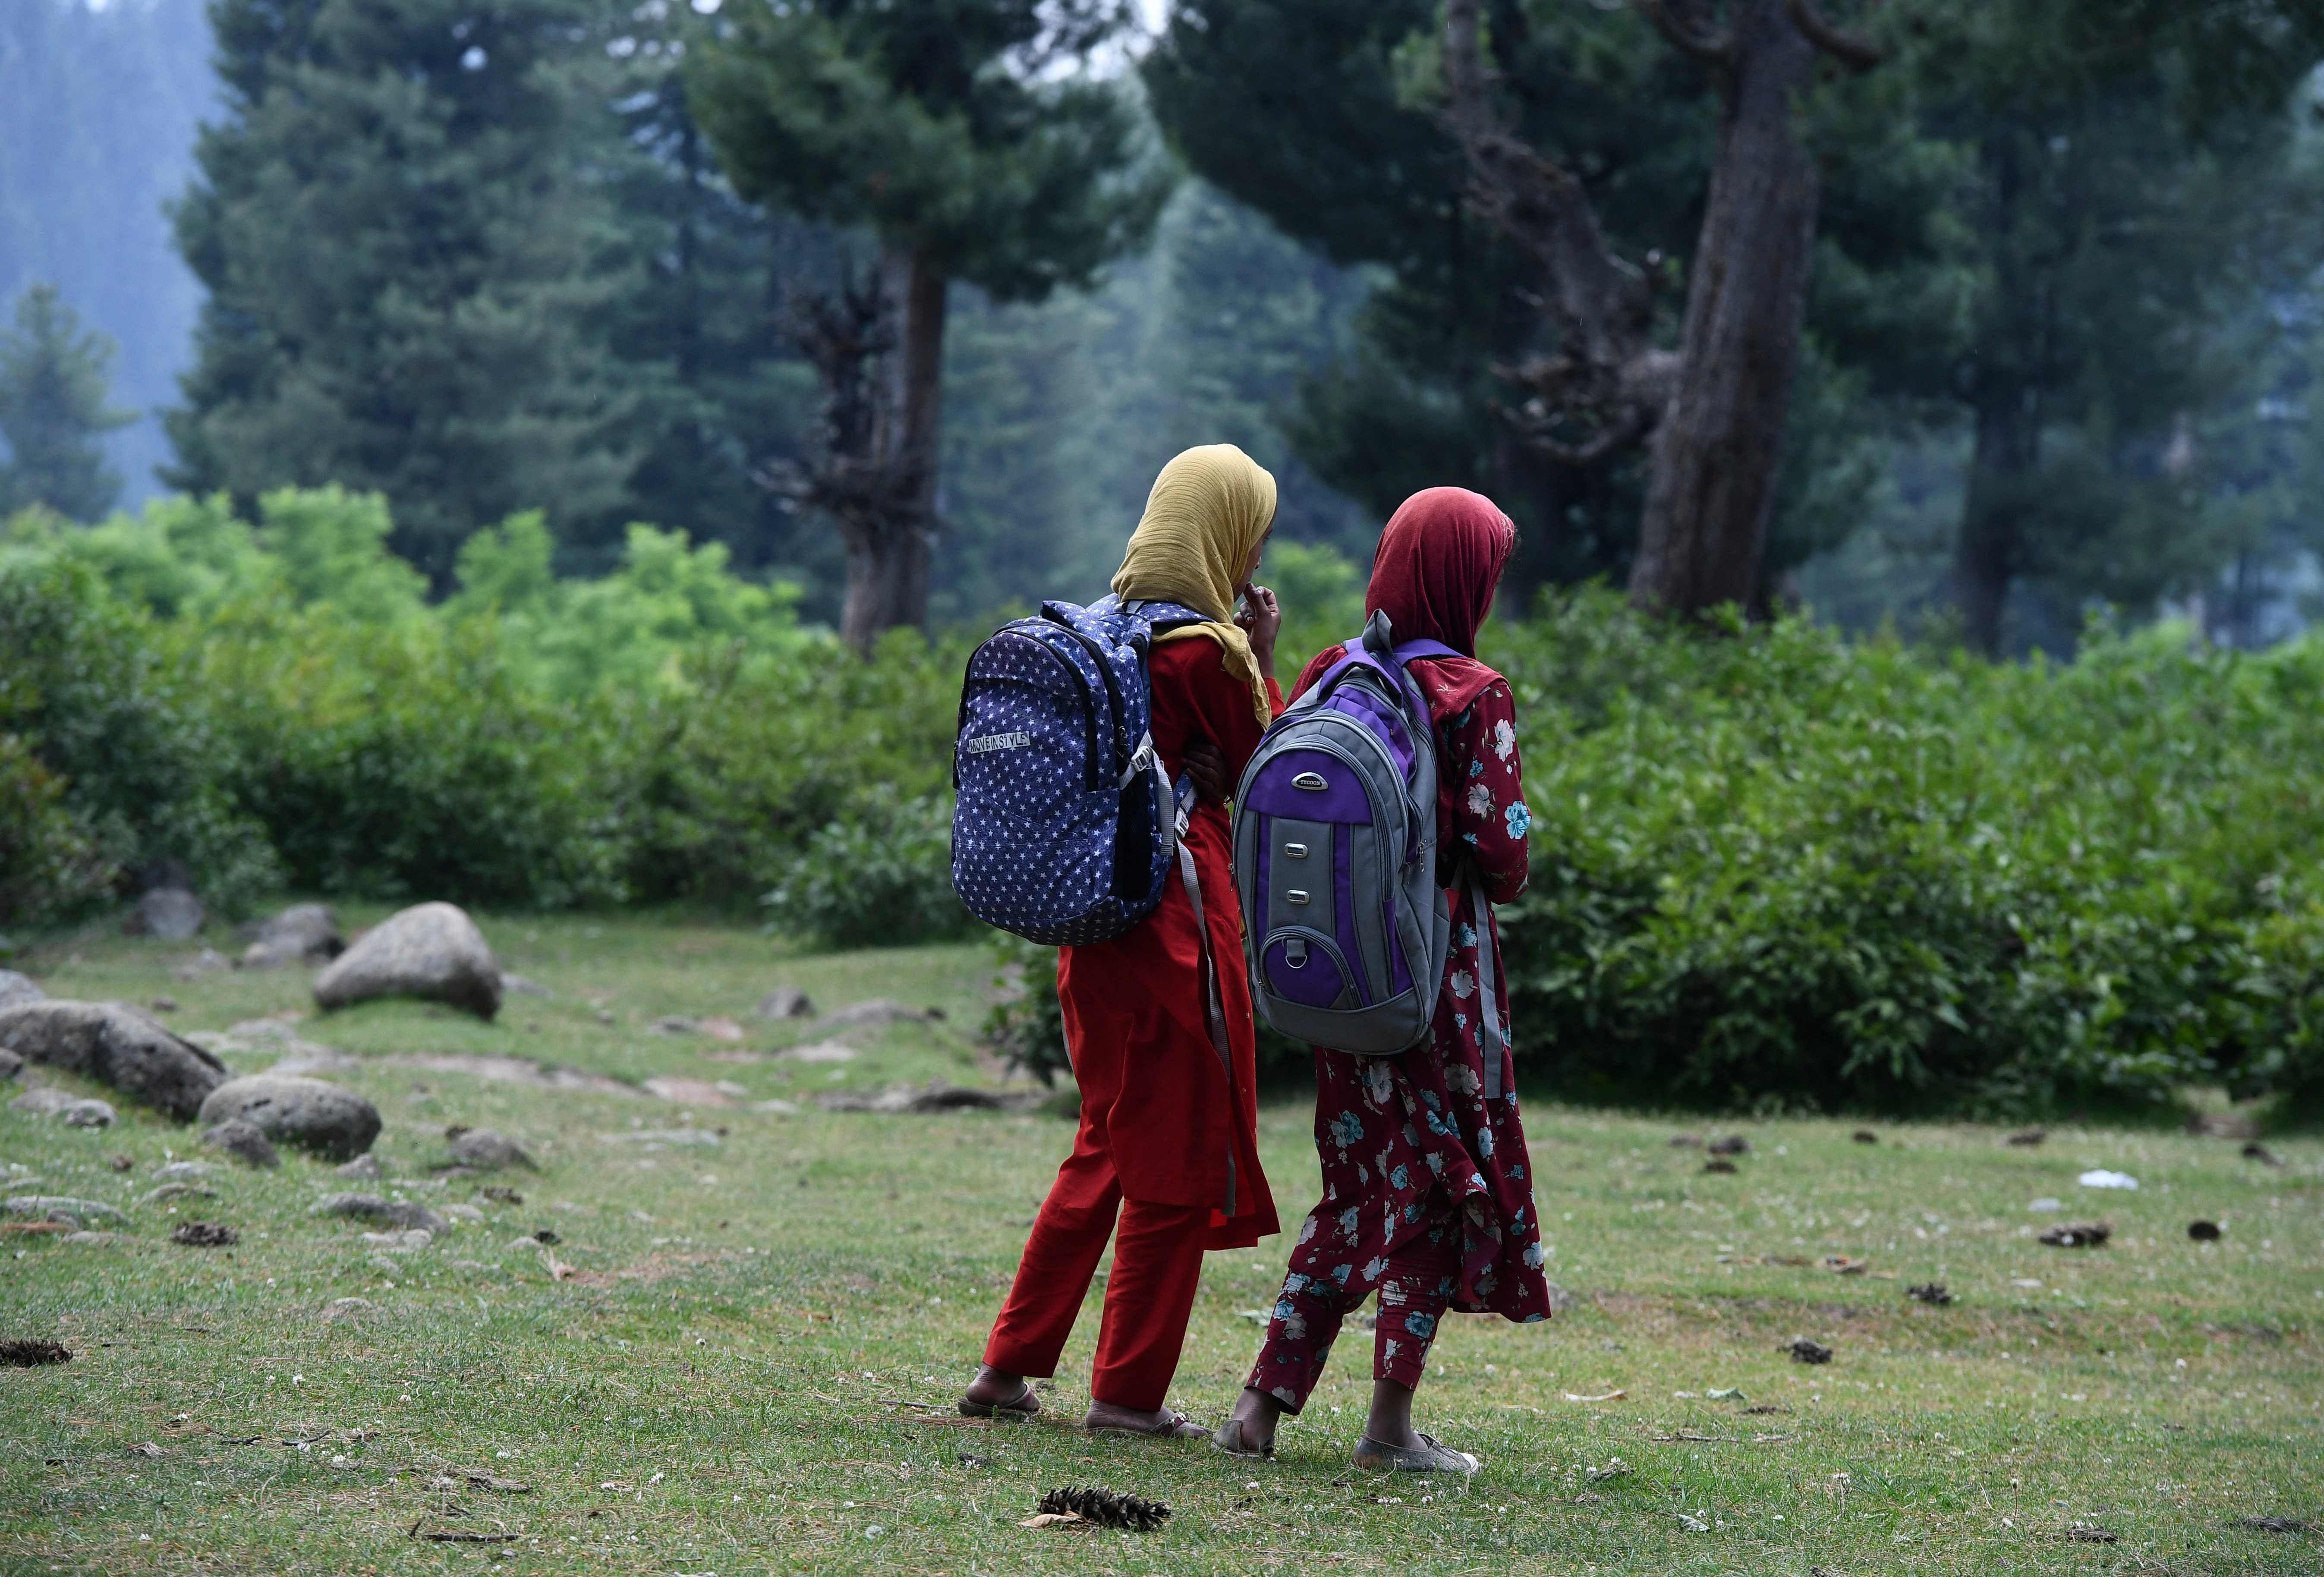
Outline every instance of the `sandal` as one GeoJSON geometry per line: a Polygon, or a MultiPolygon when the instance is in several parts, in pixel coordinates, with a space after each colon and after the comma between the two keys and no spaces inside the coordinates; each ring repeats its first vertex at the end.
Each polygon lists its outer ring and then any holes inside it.
{"type": "Polygon", "coordinates": [[[1214,1448],[1222,1453],[1235,1457],[1273,1460],[1275,1452],[1272,1442],[1254,1451],[1247,1446],[1243,1421],[1231,1417],[1221,1425],[1211,1439],[1214,1448]]]}
{"type": "Polygon", "coordinates": [[[958,1404],[958,1412],[967,1417],[990,1419],[1004,1416],[1032,1417],[1040,1411],[1040,1406],[1029,1381],[1020,1381],[1019,1392],[1006,1401],[986,1402],[974,1401],[964,1396],[958,1404]]]}
{"type": "Polygon", "coordinates": [[[1368,1435],[1360,1440],[1352,1455],[1352,1465],[1358,1468],[1395,1471],[1443,1471],[1467,1475],[1475,1473],[1481,1466],[1480,1459],[1471,1453],[1443,1446],[1434,1436],[1420,1433],[1418,1447],[1396,1446],[1375,1441],[1368,1435]]]}
{"type": "Polygon", "coordinates": [[[1208,1437],[1211,1432],[1187,1419],[1185,1416],[1167,1408],[1163,1410],[1164,1422],[1156,1426],[1143,1427],[1117,1424],[1084,1424],[1093,1434],[1157,1437],[1169,1439],[1201,1439],[1208,1437]]]}

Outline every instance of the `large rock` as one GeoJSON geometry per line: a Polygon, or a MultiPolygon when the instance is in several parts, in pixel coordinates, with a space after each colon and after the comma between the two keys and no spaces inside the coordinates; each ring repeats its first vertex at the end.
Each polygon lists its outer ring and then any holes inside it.
{"type": "Polygon", "coordinates": [[[193,892],[179,887],[161,887],[144,892],[124,922],[124,931],[132,935],[147,935],[165,940],[184,940],[194,936],[201,928],[207,918],[204,907],[193,892]]]}
{"type": "Polygon", "coordinates": [[[295,905],[254,927],[249,943],[238,962],[238,968],[268,968],[326,963],[338,956],[346,948],[334,910],[323,904],[295,905]]]}
{"type": "Polygon", "coordinates": [[[0,1010],[24,1004],[46,1000],[45,993],[28,978],[14,971],[0,970],[0,1010]]]}
{"type": "Polygon", "coordinates": [[[175,1035],[147,1016],[122,1004],[42,1001],[0,1010],[0,1047],[32,1062],[57,1067],[97,1081],[184,1121],[194,1118],[208,1095],[228,1079],[228,1071],[214,1055],[175,1035]]]}
{"type": "Polygon", "coordinates": [[[367,1151],[383,1126],[379,1112],[366,1098],[323,1081],[306,1077],[262,1074],[233,1080],[214,1089],[199,1108],[200,1120],[214,1125],[238,1120],[254,1124],[273,1143],[294,1145],[335,1161],[345,1161],[367,1151]]]}
{"type": "Polygon", "coordinates": [[[525,1151],[512,1140],[493,1130],[477,1128],[456,1128],[447,1130],[451,1159],[455,1165],[479,1170],[497,1169],[513,1166],[534,1168],[534,1163],[525,1151]]]}
{"type": "Polygon", "coordinates": [[[381,996],[406,996],[446,1002],[491,1020],[497,1012],[502,998],[501,974],[492,951],[473,922],[456,906],[437,901],[404,909],[365,934],[321,973],[314,988],[317,1003],[327,1011],[381,996]]]}

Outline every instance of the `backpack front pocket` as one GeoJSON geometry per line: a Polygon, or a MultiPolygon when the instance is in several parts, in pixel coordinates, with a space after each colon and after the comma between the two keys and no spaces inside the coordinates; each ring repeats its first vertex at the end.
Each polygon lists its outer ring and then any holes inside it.
{"type": "Polygon", "coordinates": [[[1268,933],[1261,950],[1261,965],[1268,985],[1277,995],[1304,1006],[1321,1009],[1338,1008],[1352,995],[1353,981],[1343,954],[1329,936],[1316,929],[1302,927],[1278,928],[1268,933]]]}

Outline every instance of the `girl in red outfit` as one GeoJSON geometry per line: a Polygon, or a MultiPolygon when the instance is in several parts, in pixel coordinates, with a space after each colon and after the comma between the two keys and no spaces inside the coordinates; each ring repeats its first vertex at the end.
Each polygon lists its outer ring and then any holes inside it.
{"type": "MultiPolygon", "coordinates": [[[[1026,1377],[1051,1376],[1110,1234],[1116,1238],[1090,1389],[1089,1427],[1197,1437],[1206,1433],[1164,1405],[1181,1351],[1204,1250],[1247,1247],[1279,1229],[1256,1150],[1254,1032],[1224,808],[1198,801],[1185,837],[1198,875],[1200,910],[1175,878],[1155,912],[1118,939],[1060,950],[1057,991],[1082,1111],[1074,1146],[1040,1209],[1009,1296],[960,1410],[973,1416],[1039,1411],[1026,1377]]],[[[1189,449],[1162,469],[1112,587],[1122,598],[1176,602],[1210,617],[1158,637],[1149,660],[1153,742],[1174,781],[1202,741],[1215,748],[1233,782],[1283,703],[1272,669],[1279,613],[1271,592],[1250,585],[1275,515],[1274,478],[1231,445],[1189,449]]]]}
{"type": "MultiPolygon", "coordinates": [[[[1413,1430],[1410,1406],[1440,1320],[1449,1308],[1536,1322],[1549,1314],[1529,1164],[1515,1093],[1504,1066],[1500,1099],[1488,1103],[1479,1010],[1483,971],[1503,981],[1493,922],[1471,902],[1471,869],[1492,903],[1512,901],[1526,884],[1528,821],[1508,684],[1471,655],[1414,659],[1406,669],[1426,700],[1438,739],[1438,882],[1448,890],[1452,935],[1430,1043],[1392,1057],[1360,1057],[1316,1047],[1316,1137],[1324,1194],[1304,1222],[1255,1368],[1216,1443],[1236,1454],[1270,1453],[1279,1416],[1302,1411],[1345,1314],[1378,1290],[1374,1400],[1355,1461],[1363,1467],[1474,1471],[1479,1460],[1413,1430]]],[[[1367,596],[1367,613],[1386,611],[1397,642],[1430,638],[1469,655],[1515,540],[1512,523],[1487,499],[1465,490],[1437,487],[1409,498],[1384,530],[1367,596]]],[[[1345,653],[1339,646],[1318,654],[1299,678],[1299,692],[1345,653]]]]}

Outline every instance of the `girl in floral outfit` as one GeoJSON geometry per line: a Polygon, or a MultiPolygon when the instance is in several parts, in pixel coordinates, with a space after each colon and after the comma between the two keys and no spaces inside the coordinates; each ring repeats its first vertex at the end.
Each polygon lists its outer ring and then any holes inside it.
{"type": "MultiPolygon", "coordinates": [[[[1278,1416],[1301,1412],[1347,1314],[1378,1292],[1373,1403],[1355,1462],[1361,1466],[1473,1472],[1479,1461],[1413,1429],[1410,1406],[1440,1321],[1448,1310],[1498,1313],[1515,1322],[1541,1321],[1549,1312],[1529,1162],[1513,1085],[1504,1066],[1499,1100],[1486,1101],[1479,982],[1484,970],[1503,980],[1491,915],[1476,912],[1469,874],[1473,867],[1491,903],[1512,901],[1526,885],[1528,820],[1509,685],[1495,670],[1467,656],[1412,660],[1406,670],[1427,702],[1438,739],[1438,883],[1447,889],[1453,933],[1430,1043],[1392,1057],[1360,1057],[1317,1047],[1315,1131],[1324,1193],[1301,1227],[1259,1358],[1232,1415],[1216,1434],[1220,1448],[1244,1455],[1270,1453],[1278,1416]]],[[[1406,500],[1382,533],[1366,610],[1387,612],[1397,641],[1432,638],[1469,655],[1514,541],[1514,526],[1487,498],[1459,488],[1433,488],[1406,500]]],[[[1338,646],[1317,654],[1297,682],[1301,692],[1345,651],[1338,646]]]]}

